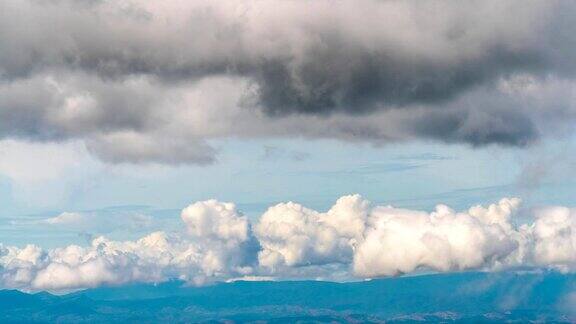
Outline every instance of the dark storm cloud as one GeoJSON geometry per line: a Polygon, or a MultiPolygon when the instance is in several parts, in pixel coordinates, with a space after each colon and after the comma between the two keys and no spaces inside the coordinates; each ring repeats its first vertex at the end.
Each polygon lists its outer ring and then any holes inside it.
{"type": "Polygon", "coordinates": [[[262,107],[272,115],[281,115],[291,113],[326,114],[340,111],[353,114],[364,113],[380,109],[389,109],[416,104],[440,104],[451,99],[472,87],[518,71],[539,71],[544,65],[544,59],[537,52],[514,53],[506,49],[487,49],[486,57],[457,63],[452,66],[445,66],[426,61],[425,57],[414,62],[397,58],[388,57],[385,49],[376,53],[346,53],[339,45],[321,42],[318,46],[323,49],[311,50],[305,57],[306,61],[291,69],[290,62],[270,63],[258,68],[256,74],[256,81],[259,87],[259,101],[262,107]]]}
{"type": "Polygon", "coordinates": [[[417,120],[411,125],[415,133],[423,137],[437,139],[452,143],[460,142],[464,141],[475,146],[497,143],[510,146],[525,146],[536,140],[539,136],[538,132],[533,124],[529,119],[522,115],[504,111],[497,111],[487,115],[483,112],[477,113],[474,111],[464,111],[450,112],[439,111],[429,113],[423,118],[417,120]]]}
{"type": "Polygon", "coordinates": [[[76,139],[84,140],[95,154],[110,162],[206,163],[214,160],[215,151],[205,141],[211,138],[285,136],[326,137],[379,142],[413,139],[428,139],[479,146],[489,144],[525,146],[549,132],[545,128],[563,128],[573,117],[573,104],[557,96],[569,92],[566,85],[533,101],[515,99],[531,86],[542,87],[574,79],[576,46],[572,33],[576,28],[576,6],[571,1],[513,0],[418,1],[414,0],[308,1],[168,1],[7,0],[0,3],[0,136],[42,141],[76,139]]]}

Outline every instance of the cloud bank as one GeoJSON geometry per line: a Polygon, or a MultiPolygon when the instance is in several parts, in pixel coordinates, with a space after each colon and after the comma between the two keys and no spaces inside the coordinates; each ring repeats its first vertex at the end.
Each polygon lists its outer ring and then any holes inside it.
{"type": "Polygon", "coordinates": [[[113,163],[131,162],[186,163],[211,164],[218,153],[208,142],[216,138],[302,137],[368,141],[374,143],[419,139],[476,145],[498,144],[524,147],[546,136],[570,131],[575,119],[574,98],[575,46],[571,32],[576,28],[576,3],[566,0],[513,0],[419,1],[415,0],[307,1],[258,0],[247,2],[214,1],[74,0],[7,0],[0,3],[0,137],[39,141],[81,140],[100,159],[113,163]]]}
{"type": "Polygon", "coordinates": [[[521,202],[516,198],[505,198],[487,207],[475,206],[465,211],[457,212],[444,205],[439,205],[431,212],[395,208],[390,206],[373,206],[359,195],[341,197],[327,212],[316,211],[291,202],[271,206],[253,225],[233,204],[211,200],[195,203],[182,210],[183,232],[156,232],[134,241],[113,241],[99,236],[87,247],[73,245],[49,250],[32,245],[22,248],[0,245],[0,287],[30,290],[58,290],[122,284],[130,282],[157,282],[173,279],[181,279],[196,284],[240,278],[274,278],[279,279],[302,278],[333,280],[371,278],[429,271],[441,272],[473,270],[494,271],[522,267],[551,268],[563,271],[573,271],[576,267],[576,211],[565,207],[548,207],[535,210],[528,222],[520,224],[513,218],[521,202]]]}

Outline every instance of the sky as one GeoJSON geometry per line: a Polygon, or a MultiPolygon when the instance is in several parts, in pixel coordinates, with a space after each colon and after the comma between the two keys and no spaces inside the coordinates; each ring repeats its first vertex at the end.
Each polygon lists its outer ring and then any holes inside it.
{"type": "Polygon", "coordinates": [[[575,167],[576,76],[574,30],[576,26],[576,4],[566,0],[480,0],[427,2],[412,0],[308,1],[302,0],[206,1],[8,0],[0,3],[0,287],[27,289],[70,289],[139,281],[151,282],[179,278],[198,283],[235,277],[311,278],[350,280],[425,271],[491,270],[520,267],[549,267],[569,272],[576,268],[575,167]]]}

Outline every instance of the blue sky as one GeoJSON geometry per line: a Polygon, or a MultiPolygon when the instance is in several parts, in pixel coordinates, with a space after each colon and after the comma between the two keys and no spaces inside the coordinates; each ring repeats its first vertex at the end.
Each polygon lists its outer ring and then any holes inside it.
{"type": "Polygon", "coordinates": [[[472,205],[493,203],[503,197],[521,197],[525,206],[558,205],[572,205],[574,181],[564,176],[573,169],[570,152],[571,140],[558,140],[527,149],[505,148],[494,146],[477,149],[464,145],[447,145],[428,143],[412,143],[381,146],[326,140],[317,141],[295,140],[223,140],[213,144],[219,149],[218,161],[211,166],[164,166],[156,164],[140,165],[129,164],[107,165],[92,158],[80,143],[53,145],[22,143],[11,143],[8,153],[15,156],[11,163],[20,167],[0,169],[2,176],[2,243],[18,245],[32,243],[47,247],[87,243],[84,234],[106,234],[118,239],[138,237],[147,231],[178,228],[180,209],[194,202],[213,198],[236,203],[241,211],[255,220],[269,207],[280,202],[293,201],[318,210],[327,210],[340,196],[357,193],[376,204],[389,204],[399,207],[428,210],[441,203],[457,209],[465,209],[472,205]],[[47,231],[45,225],[30,221],[54,217],[64,212],[86,212],[96,217],[117,219],[143,213],[155,221],[144,228],[116,228],[113,224],[92,229],[51,228],[47,231]]]}

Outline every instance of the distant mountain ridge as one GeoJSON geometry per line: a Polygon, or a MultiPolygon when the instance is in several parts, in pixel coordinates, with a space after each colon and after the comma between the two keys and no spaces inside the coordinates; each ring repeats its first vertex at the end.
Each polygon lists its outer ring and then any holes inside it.
{"type": "Polygon", "coordinates": [[[469,272],[471,273],[440,274],[381,279],[361,282],[339,283],[315,281],[301,281],[255,282],[241,281],[198,287],[187,286],[184,282],[174,281],[157,284],[135,284],[118,287],[105,287],[90,289],[60,296],[45,293],[29,294],[12,290],[0,290],[0,322],[158,322],[206,322],[227,320],[241,322],[261,320],[269,322],[380,322],[385,320],[395,322],[431,321],[494,322],[539,320],[549,322],[575,322],[576,315],[576,275],[552,272],[534,273],[505,272],[497,273],[469,272]]]}

